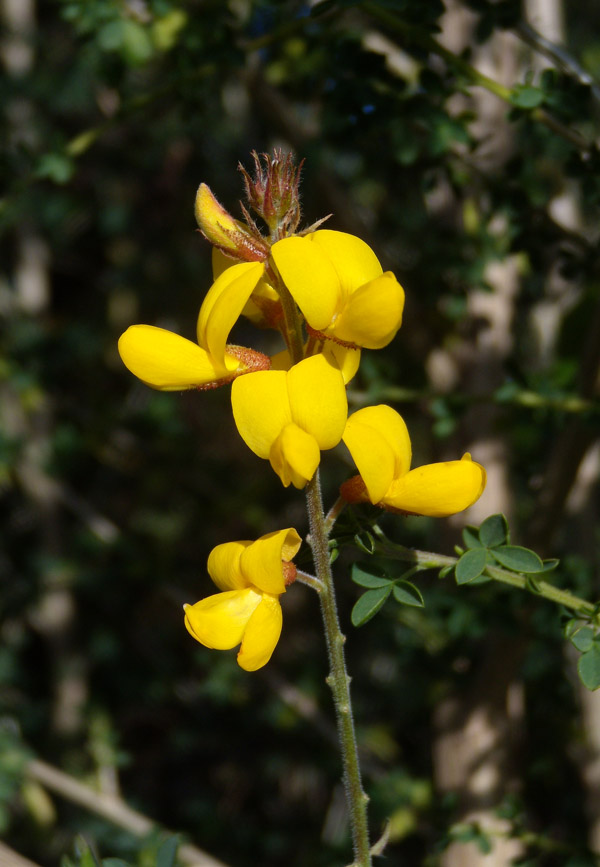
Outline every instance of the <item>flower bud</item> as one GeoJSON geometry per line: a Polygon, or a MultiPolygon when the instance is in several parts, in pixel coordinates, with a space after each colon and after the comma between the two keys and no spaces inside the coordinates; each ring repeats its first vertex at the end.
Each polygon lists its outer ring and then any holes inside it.
{"type": "Polygon", "coordinates": [[[241,261],[264,261],[268,255],[268,247],[259,234],[242,223],[235,220],[218,201],[208,186],[202,182],[198,189],[195,201],[195,216],[201,232],[208,241],[227,255],[241,261]]]}

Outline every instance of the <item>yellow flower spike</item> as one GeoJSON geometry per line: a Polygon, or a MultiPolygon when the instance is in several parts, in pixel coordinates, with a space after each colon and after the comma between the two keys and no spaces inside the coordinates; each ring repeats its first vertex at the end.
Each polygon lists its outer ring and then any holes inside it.
{"type": "Polygon", "coordinates": [[[346,233],[329,230],[319,230],[305,237],[295,236],[278,241],[271,247],[271,257],[280,275],[305,317],[308,327],[312,332],[349,346],[377,349],[386,346],[394,337],[401,324],[404,304],[404,291],[391,272],[384,273],[375,254],[362,240],[346,233]]]}
{"type": "Polygon", "coordinates": [[[321,450],[333,448],[341,439],[345,426],[347,411],[347,402],[342,372],[321,354],[303,360],[286,372],[279,370],[253,373],[235,381],[232,390],[232,404],[234,419],[240,434],[251,450],[261,458],[268,459],[286,488],[290,483],[301,489],[312,477],[318,465],[321,450]]]}
{"type": "Polygon", "coordinates": [[[126,367],[147,385],[163,391],[212,388],[221,385],[250,370],[267,369],[271,364],[266,356],[253,350],[225,344],[229,333],[256,285],[262,277],[264,266],[259,263],[239,263],[229,269],[212,285],[201,307],[198,319],[198,345],[187,339],[164,329],[146,325],[132,325],[120,338],[118,346],[121,357],[126,367]]]}
{"type": "Polygon", "coordinates": [[[295,567],[290,562],[300,548],[301,540],[295,529],[288,528],[265,535],[254,541],[245,540],[225,543],[214,548],[208,559],[208,571],[216,585],[224,591],[202,600],[193,605],[184,605],[186,628],[195,639],[209,648],[226,650],[241,644],[238,660],[240,666],[249,672],[258,669],[268,662],[280,636],[282,625],[282,617],[279,597],[285,590],[285,585],[295,577],[295,567]]]}
{"type": "Polygon", "coordinates": [[[359,410],[348,419],[343,438],[361,474],[342,484],[341,495],[349,502],[371,502],[389,511],[435,517],[446,517],[468,508],[481,496],[486,484],[486,470],[466,453],[460,461],[441,462],[410,470],[411,450],[409,435],[402,417],[389,407],[382,405],[359,410]]]}

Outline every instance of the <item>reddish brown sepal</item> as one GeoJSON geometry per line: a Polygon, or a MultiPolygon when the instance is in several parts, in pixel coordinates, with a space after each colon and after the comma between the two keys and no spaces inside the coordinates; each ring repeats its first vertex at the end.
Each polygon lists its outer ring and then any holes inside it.
{"type": "Polygon", "coordinates": [[[364,481],[360,475],[356,475],[342,484],[340,488],[340,495],[347,503],[354,503],[369,502],[368,493],[364,481]]]}
{"type": "Polygon", "coordinates": [[[297,574],[297,570],[295,564],[291,562],[282,561],[282,566],[284,581],[286,587],[290,586],[296,579],[297,574]]]}

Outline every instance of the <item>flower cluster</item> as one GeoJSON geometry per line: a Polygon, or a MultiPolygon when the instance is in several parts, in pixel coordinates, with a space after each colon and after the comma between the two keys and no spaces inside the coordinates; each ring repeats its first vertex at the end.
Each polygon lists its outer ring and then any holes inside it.
{"type": "MultiPolygon", "coordinates": [[[[348,416],[346,384],[356,374],[362,349],[381,349],[392,341],[401,325],[405,293],[392,272],[384,271],[372,249],[356,236],[315,226],[299,232],[300,209],[298,194],[299,168],[277,151],[273,157],[255,155],[255,179],[243,172],[249,204],[269,229],[265,237],[244,206],[244,221],[235,221],[203,183],[198,190],[195,211],[201,232],[212,243],[214,281],[198,311],[197,343],[166,330],[148,325],[133,325],[120,337],[119,352],[127,368],[146,384],[160,390],[210,389],[232,382],[232,415],[241,437],[254,453],[269,462],[284,486],[304,487],[314,476],[323,452],[344,441],[360,473],[342,485],[341,496],[350,503],[368,502],[396,512],[443,517],[465,509],[479,497],[485,485],[485,471],[466,454],[463,459],[410,470],[411,446],[405,423],[394,410],[386,406],[368,407],[348,416]],[[270,358],[253,348],[228,344],[229,334],[240,315],[262,328],[277,329],[283,340],[282,350],[270,358]]],[[[210,648],[225,649],[241,644],[238,663],[250,671],[268,662],[282,627],[279,597],[285,590],[284,567],[301,545],[297,531],[287,528],[251,543],[239,542],[218,546],[209,557],[208,570],[221,592],[186,608],[186,625],[193,637],[210,648]]]]}

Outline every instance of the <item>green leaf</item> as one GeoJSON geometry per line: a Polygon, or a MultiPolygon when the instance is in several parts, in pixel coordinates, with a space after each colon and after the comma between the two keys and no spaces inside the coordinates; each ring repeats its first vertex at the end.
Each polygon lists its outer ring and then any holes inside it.
{"type": "Polygon", "coordinates": [[[466,548],[470,549],[484,547],[479,538],[479,532],[477,528],[472,526],[468,526],[464,528],[463,527],[462,536],[466,548]]]}
{"type": "Polygon", "coordinates": [[[393,580],[382,575],[374,574],[375,567],[371,567],[366,569],[360,564],[353,564],[351,575],[352,580],[358,585],[369,588],[379,588],[389,586],[393,580]]]}
{"type": "Polygon", "coordinates": [[[538,88],[527,85],[517,85],[513,90],[510,96],[510,100],[513,105],[519,108],[528,109],[536,108],[544,102],[545,96],[543,91],[538,88]]]}
{"type": "Polygon", "coordinates": [[[580,679],[586,688],[592,690],[596,690],[600,685],[600,645],[595,641],[587,652],[583,653],[578,662],[578,672],[580,679]]]}
{"type": "Polygon", "coordinates": [[[393,590],[394,597],[398,603],[416,607],[424,607],[425,603],[422,595],[420,591],[415,585],[408,581],[400,579],[395,584],[393,590]]]}
{"type": "Polygon", "coordinates": [[[368,622],[382,607],[388,598],[392,589],[392,585],[375,589],[369,590],[361,596],[354,606],[351,613],[351,620],[354,626],[361,626],[368,622]]]}
{"type": "Polygon", "coordinates": [[[560,560],[556,558],[547,559],[543,560],[543,567],[542,572],[548,572],[552,571],[558,567],[560,560]]]}
{"type": "Polygon", "coordinates": [[[454,569],[454,565],[447,565],[440,569],[439,574],[439,578],[442,579],[446,578],[454,569]]]}
{"type": "Polygon", "coordinates": [[[131,867],[131,865],[119,858],[110,857],[102,860],[102,867],[131,867]]]}
{"type": "Polygon", "coordinates": [[[375,549],[375,543],[372,535],[367,531],[360,534],[356,534],[354,537],[354,541],[357,547],[365,553],[372,555],[375,549]]]}
{"type": "Polygon", "coordinates": [[[496,514],[487,518],[481,525],[479,529],[479,538],[482,544],[486,547],[494,547],[503,545],[509,541],[509,531],[507,521],[503,514],[496,514]]]}
{"type": "Polygon", "coordinates": [[[572,634],[568,636],[570,641],[580,652],[585,653],[589,651],[594,643],[594,630],[587,626],[583,626],[572,634]]]}
{"type": "Polygon", "coordinates": [[[502,566],[515,572],[530,573],[538,573],[543,571],[543,563],[541,559],[535,552],[521,546],[516,546],[506,545],[494,549],[490,551],[492,555],[502,566]]]}
{"type": "Polygon", "coordinates": [[[330,564],[333,564],[337,559],[339,555],[339,548],[335,547],[330,550],[329,556],[329,560],[330,564]]]}
{"type": "Polygon", "coordinates": [[[455,567],[455,573],[456,583],[460,585],[471,582],[479,576],[483,571],[487,563],[487,552],[485,548],[467,550],[461,557],[455,567]]]}
{"type": "Polygon", "coordinates": [[[36,168],[36,177],[44,179],[48,179],[57,184],[66,184],[72,177],[75,170],[75,166],[72,159],[64,154],[58,153],[46,153],[40,157],[39,161],[36,168]]]}
{"type": "Polygon", "coordinates": [[[177,836],[170,836],[160,847],[157,856],[156,867],[174,867],[179,843],[179,840],[177,836]]]}

